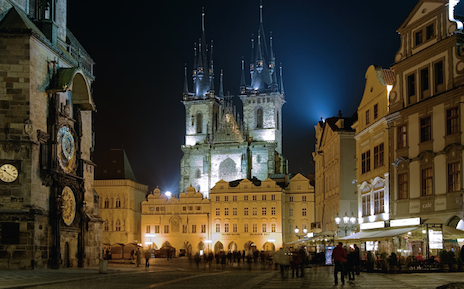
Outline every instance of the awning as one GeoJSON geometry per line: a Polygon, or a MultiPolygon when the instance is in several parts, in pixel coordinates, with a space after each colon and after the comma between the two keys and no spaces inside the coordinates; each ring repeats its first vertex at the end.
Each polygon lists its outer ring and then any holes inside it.
{"type": "Polygon", "coordinates": [[[311,239],[309,238],[305,238],[301,239],[294,241],[283,244],[285,245],[292,245],[297,244],[308,241],[311,239]]]}
{"type": "Polygon", "coordinates": [[[341,238],[338,239],[340,240],[364,239],[370,239],[386,237],[390,237],[399,235],[412,231],[419,229],[420,227],[416,226],[414,227],[390,228],[386,228],[377,230],[367,230],[356,233],[352,235],[341,238]]]}
{"type": "Polygon", "coordinates": [[[443,226],[443,231],[444,239],[453,239],[464,238],[464,231],[447,226],[443,226]]]}

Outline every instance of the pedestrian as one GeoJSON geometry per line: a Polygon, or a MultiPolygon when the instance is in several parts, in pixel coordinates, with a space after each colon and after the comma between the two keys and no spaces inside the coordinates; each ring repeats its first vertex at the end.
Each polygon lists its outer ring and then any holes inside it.
{"type": "Polygon", "coordinates": [[[141,253],[139,248],[137,248],[136,255],[136,266],[139,267],[141,262],[140,263],[141,259],[141,253]]]}
{"type": "Polygon", "coordinates": [[[245,264],[245,260],[246,254],[244,249],[242,252],[242,256],[243,264],[245,264]]]}
{"type": "Polygon", "coordinates": [[[292,278],[294,278],[295,274],[295,270],[296,272],[296,277],[299,277],[299,270],[300,264],[298,251],[294,250],[293,252],[292,250],[292,258],[291,262],[292,274],[292,278]]]}
{"type": "Polygon", "coordinates": [[[307,258],[306,253],[303,247],[300,247],[300,250],[298,252],[300,264],[300,277],[304,277],[305,273],[305,267],[307,263],[307,258]]]}
{"type": "Polygon", "coordinates": [[[276,264],[278,264],[279,265],[282,279],[286,279],[285,270],[286,272],[286,267],[288,263],[288,257],[285,253],[284,249],[281,247],[275,254],[274,256],[276,264]]]}
{"type": "Polygon", "coordinates": [[[356,243],[355,245],[354,243],[355,257],[355,269],[356,275],[360,275],[360,250],[356,243]]]}
{"type": "Polygon", "coordinates": [[[356,253],[354,248],[350,248],[349,251],[347,258],[347,266],[348,276],[350,281],[354,281],[355,279],[355,265],[356,253]]]}
{"type": "Polygon", "coordinates": [[[145,267],[149,267],[149,262],[151,255],[151,254],[148,249],[147,251],[146,249],[145,254],[145,267]]]}
{"type": "Polygon", "coordinates": [[[135,254],[134,250],[131,250],[130,255],[130,260],[133,260],[134,258],[134,252],[135,254]]]}
{"type": "Polygon", "coordinates": [[[347,257],[345,249],[343,247],[343,243],[339,242],[337,246],[334,249],[332,254],[332,258],[335,264],[334,275],[334,281],[336,286],[338,283],[338,272],[341,272],[341,278],[342,284],[345,284],[344,275],[344,268],[346,261],[346,257],[347,257]]]}

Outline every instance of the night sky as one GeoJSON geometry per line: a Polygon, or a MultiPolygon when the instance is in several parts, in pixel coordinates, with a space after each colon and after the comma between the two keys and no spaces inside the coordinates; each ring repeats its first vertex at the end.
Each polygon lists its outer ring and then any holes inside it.
{"type": "MultiPolygon", "coordinates": [[[[215,87],[219,88],[219,71],[224,68],[224,91],[239,95],[241,60],[243,55],[248,68],[251,51],[250,36],[257,33],[259,21],[259,0],[245,0],[225,1],[221,0],[169,1],[105,1],[81,0],[68,2],[68,26],[96,63],[94,70],[96,80],[93,86],[93,95],[97,108],[94,119],[96,138],[95,163],[102,163],[110,148],[124,148],[139,183],[149,185],[150,191],[157,186],[162,190],[170,190],[177,193],[179,189],[181,150],[185,133],[185,112],[182,100],[185,62],[190,76],[192,72],[194,44],[201,35],[201,12],[203,6],[206,14],[206,41],[214,40],[215,87]]],[[[319,119],[338,115],[338,109],[347,117],[355,113],[363,94],[365,82],[365,73],[369,65],[374,64],[387,68],[393,64],[395,53],[399,50],[400,36],[396,31],[418,1],[412,0],[300,1],[264,0],[264,27],[266,36],[273,32],[276,63],[282,62],[286,103],[283,107],[283,153],[288,158],[290,172],[306,175],[314,171],[311,154],[314,149],[314,127],[319,119]]],[[[464,9],[461,3],[457,8],[458,13],[464,9]]],[[[193,85],[189,76],[191,91],[193,85]]]]}

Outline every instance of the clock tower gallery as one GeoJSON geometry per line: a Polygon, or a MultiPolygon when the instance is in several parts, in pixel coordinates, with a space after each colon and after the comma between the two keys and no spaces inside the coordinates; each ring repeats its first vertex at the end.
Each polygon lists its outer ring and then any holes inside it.
{"type": "Polygon", "coordinates": [[[98,196],[93,188],[94,165],[91,160],[94,144],[93,139],[92,116],[95,107],[90,90],[93,79],[93,61],[77,40],[66,27],[66,0],[46,0],[22,1],[0,0],[0,45],[2,52],[0,59],[0,89],[0,176],[0,269],[23,269],[73,267],[83,267],[87,265],[96,265],[101,255],[101,219],[98,215],[98,196]]]}

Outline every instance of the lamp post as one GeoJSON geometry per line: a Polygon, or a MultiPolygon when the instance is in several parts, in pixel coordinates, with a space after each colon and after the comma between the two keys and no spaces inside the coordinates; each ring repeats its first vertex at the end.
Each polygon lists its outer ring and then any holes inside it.
{"type": "Polygon", "coordinates": [[[352,231],[356,229],[357,225],[358,225],[356,217],[352,213],[351,217],[348,216],[346,212],[345,211],[345,215],[342,218],[337,214],[336,218],[335,216],[335,221],[339,230],[343,230],[345,234],[346,237],[348,232],[348,231],[352,231]],[[343,219],[343,224],[342,222],[343,219]]]}
{"type": "Polygon", "coordinates": [[[302,237],[306,236],[307,232],[306,226],[304,229],[303,227],[303,235],[300,235],[299,233],[300,231],[298,227],[296,226],[294,230],[295,233],[298,239],[300,239],[302,237]]]}

